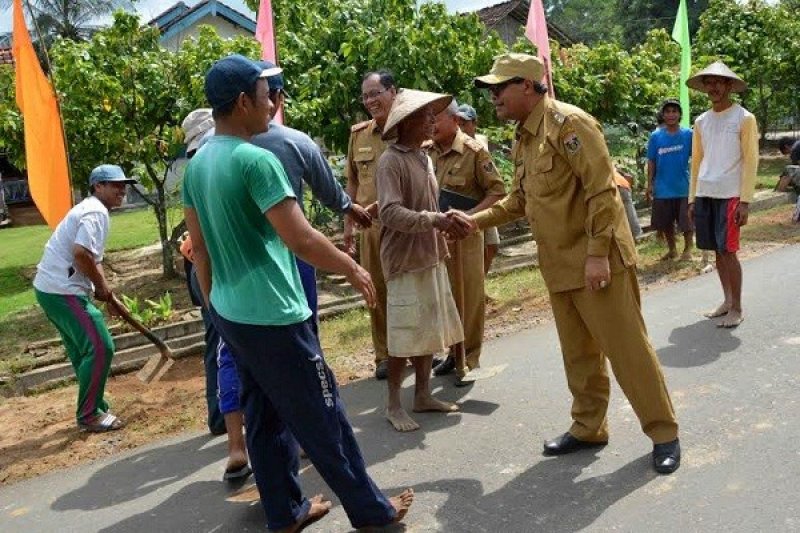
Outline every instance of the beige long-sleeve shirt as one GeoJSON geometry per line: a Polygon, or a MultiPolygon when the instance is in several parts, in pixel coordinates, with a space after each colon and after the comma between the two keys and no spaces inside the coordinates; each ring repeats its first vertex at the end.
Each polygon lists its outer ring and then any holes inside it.
{"type": "Polygon", "coordinates": [[[608,256],[612,272],[618,272],[636,264],[636,250],[614,179],[614,171],[601,128],[594,118],[577,107],[557,101],[545,96],[517,130],[518,139],[512,151],[512,159],[515,164],[515,177],[509,194],[490,208],[476,214],[475,219],[480,229],[504,224],[524,216],[528,218],[538,245],[540,269],[550,292],[559,292],[583,288],[585,284],[585,265],[587,256],[608,256]]]}
{"type": "Polygon", "coordinates": [[[380,219],[382,223],[380,255],[384,276],[388,280],[399,274],[424,270],[435,266],[449,255],[445,238],[433,227],[433,221],[438,211],[438,186],[429,157],[421,150],[413,150],[403,145],[395,144],[388,147],[379,160],[376,180],[380,219]]]}
{"type": "Polygon", "coordinates": [[[696,119],[693,131],[691,175],[689,202],[694,202],[695,197],[724,198],[739,197],[741,202],[751,202],[755,192],[755,186],[758,163],[758,129],[755,117],[738,104],[734,104],[720,113],[710,110],[702,114],[696,119]]]}

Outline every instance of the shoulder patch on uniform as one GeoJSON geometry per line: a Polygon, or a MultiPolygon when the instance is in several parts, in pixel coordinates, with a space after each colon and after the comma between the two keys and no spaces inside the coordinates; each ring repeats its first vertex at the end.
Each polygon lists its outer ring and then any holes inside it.
{"type": "Polygon", "coordinates": [[[566,149],[568,153],[573,155],[579,151],[581,147],[581,143],[580,140],[575,132],[570,132],[565,136],[563,141],[566,149]]]}
{"type": "Polygon", "coordinates": [[[468,137],[464,142],[465,145],[472,150],[477,153],[481,152],[484,149],[481,143],[475,139],[468,137]]]}
{"type": "Polygon", "coordinates": [[[563,124],[565,120],[565,115],[559,111],[551,108],[550,112],[551,116],[556,123],[559,124],[563,124]]]}
{"type": "Polygon", "coordinates": [[[352,126],[350,131],[353,133],[363,130],[367,128],[371,122],[372,121],[365,121],[356,124],[352,126]]]}
{"type": "Polygon", "coordinates": [[[488,174],[497,172],[493,161],[491,158],[487,158],[482,164],[482,170],[486,173],[488,174]]]}

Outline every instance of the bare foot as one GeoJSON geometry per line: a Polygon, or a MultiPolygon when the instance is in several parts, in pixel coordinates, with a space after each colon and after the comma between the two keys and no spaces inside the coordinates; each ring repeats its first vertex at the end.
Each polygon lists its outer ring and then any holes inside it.
{"type": "Polygon", "coordinates": [[[322,495],[318,494],[311,498],[310,499],[311,505],[307,514],[293,525],[283,529],[277,530],[280,533],[298,533],[323,517],[330,511],[332,505],[330,501],[324,500],[322,495]]]}
{"type": "Polygon", "coordinates": [[[418,413],[423,412],[454,412],[459,410],[459,408],[456,404],[442,401],[430,396],[424,397],[415,397],[413,411],[418,413]]]}
{"type": "Polygon", "coordinates": [[[731,309],[727,313],[723,318],[717,325],[718,327],[727,328],[735,328],[739,326],[742,322],[744,318],[742,312],[731,309]]]}
{"type": "Polygon", "coordinates": [[[663,255],[660,259],[660,261],[668,261],[675,260],[678,256],[677,251],[670,251],[663,255]]]}
{"type": "Polygon", "coordinates": [[[684,250],[679,259],[681,261],[692,261],[693,257],[691,251],[687,250],[684,250]]]}
{"type": "Polygon", "coordinates": [[[386,417],[388,420],[397,431],[404,432],[408,432],[416,430],[420,427],[406,412],[402,407],[394,409],[387,408],[386,413],[386,417]]]}
{"type": "Polygon", "coordinates": [[[400,523],[407,513],[414,500],[414,492],[412,488],[408,488],[398,495],[390,498],[389,501],[396,511],[396,515],[392,523],[400,523]]]}
{"type": "Polygon", "coordinates": [[[730,310],[730,305],[726,303],[723,303],[715,310],[704,313],[704,316],[708,318],[715,318],[723,316],[727,314],[730,310]]]}

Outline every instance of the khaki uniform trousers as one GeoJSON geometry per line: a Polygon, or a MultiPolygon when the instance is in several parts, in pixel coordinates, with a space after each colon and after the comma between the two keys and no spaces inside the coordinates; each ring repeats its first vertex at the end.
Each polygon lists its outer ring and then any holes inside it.
{"type": "Polygon", "coordinates": [[[606,359],[610,362],[614,375],[640,421],[642,429],[656,444],[668,442],[677,438],[678,428],[672,405],[658,359],[649,339],[641,312],[639,288],[635,270],[631,268],[612,275],[609,286],[598,291],[583,289],[549,294],[551,301],[561,345],[568,385],[573,396],[572,415],[573,423],[569,431],[574,437],[584,441],[597,442],[608,440],[607,414],[610,388],[606,359]]]}
{"type": "MultiPolygon", "coordinates": [[[[459,247],[449,242],[450,256],[446,262],[453,296],[463,325],[465,339],[464,343],[466,364],[469,369],[478,368],[484,334],[485,308],[486,304],[484,282],[484,251],[483,236],[480,231],[460,241],[460,257],[456,257],[459,247]],[[462,280],[455,279],[454,261],[460,261],[461,266],[462,280]]],[[[465,373],[465,369],[456,369],[460,376],[465,373]]]]}
{"type": "Polygon", "coordinates": [[[377,221],[373,221],[371,227],[360,231],[360,265],[369,272],[376,290],[376,308],[369,309],[371,321],[371,331],[376,363],[388,359],[387,340],[387,322],[386,318],[387,306],[387,292],[380,257],[380,238],[381,226],[377,221]]]}

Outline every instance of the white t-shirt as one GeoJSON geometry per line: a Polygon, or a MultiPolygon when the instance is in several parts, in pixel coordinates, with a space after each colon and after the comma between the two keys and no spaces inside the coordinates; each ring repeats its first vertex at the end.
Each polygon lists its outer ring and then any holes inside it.
{"type": "Polygon", "coordinates": [[[37,271],[33,284],[36,289],[45,293],[87,296],[91,294],[94,288],[92,282],[74,266],[73,246],[77,244],[89,250],[98,264],[102,261],[106,239],[109,231],[110,221],[108,209],[95,196],[90,196],[72,208],[59,224],[45,246],[43,257],[37,267],[37,271]]]}
{"type": "Polygon", "coordinates": [[[755,118],[752,114],[738,104],[734,104],[720,113],[710,110],[700,115],[695,122],[692,153],[692,185],[689,197],[729,198],[740,197],[743,202],[750,202],[754,192],[758,160],[758,130],[755,118]]]}

